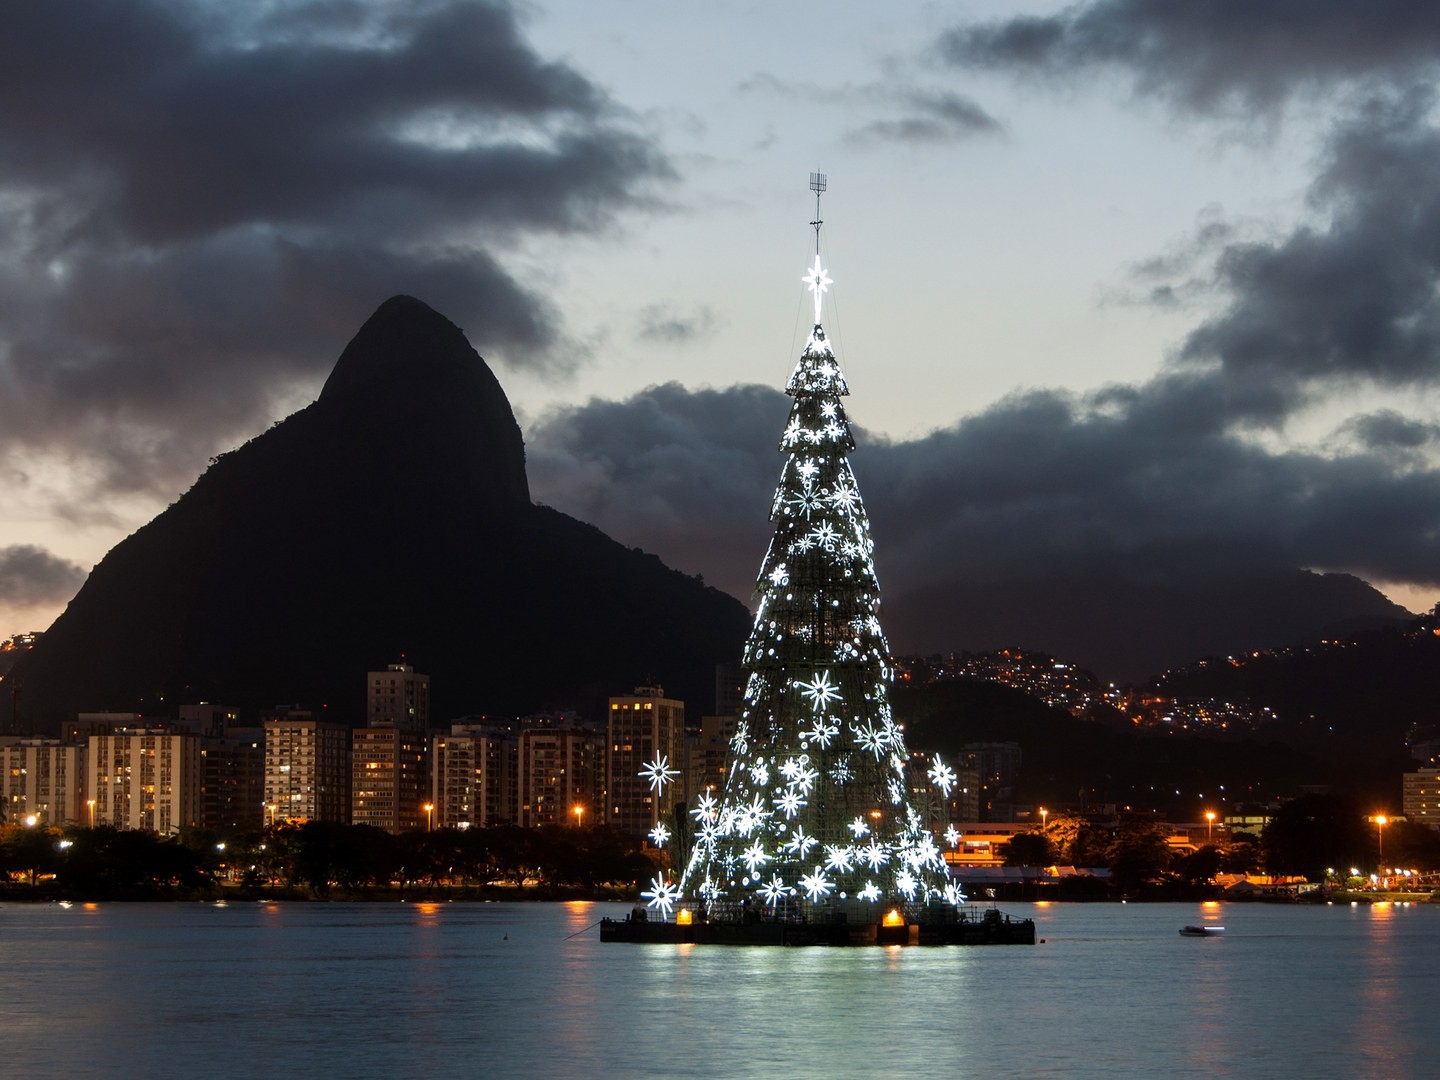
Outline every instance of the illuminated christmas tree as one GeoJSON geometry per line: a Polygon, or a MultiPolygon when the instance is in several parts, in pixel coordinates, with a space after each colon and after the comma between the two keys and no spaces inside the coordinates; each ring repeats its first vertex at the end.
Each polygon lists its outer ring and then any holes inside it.
{"type": "MultiPolygon", "coordinates": [[[[826,180],[816,173],[816,260],[803,279],[814,296],[815,324],[786,390],[794,400],[779,446],[786,459],[771,510],[775,531],[757,582],[757,612],[743,657],[746,679],[743,712],[731,744],[723,793],[704,792],[692,809],[696,837],[683,879],[676,885],[658,877],[644,897],[664,915],[685,898],[696,898],[714,921],[764,913],[810,918],[843,909],[851,920],[875,921],[894,904],[961,903],[964,899],[949,877],[931,827],[930,806],[918,807],[910,794],[909,752],[891,713],[889,651],[878,617],[880,601],[868,519],[847,457],[855,447],[841,399],[850,392],[821,324],[822,299],[831,281],[820,261],[818,201],[826,180]]],[[[954,772],[937,758],[923,770],[942,802],[955,782],[954,772]]]]}

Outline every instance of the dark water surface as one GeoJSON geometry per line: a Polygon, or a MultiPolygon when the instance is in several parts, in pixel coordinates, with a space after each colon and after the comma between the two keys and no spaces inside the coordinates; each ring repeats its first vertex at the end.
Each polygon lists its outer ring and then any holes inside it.
{"type": "Polygon", "coordinates": [[[605,945],[592,924],[625,906],[593,904],[247,904],[0,906],[0,1077],[756,1077],[1440,1077],[1440,906],[1006,905],[1013,915],[1034,914],[1045,945],[995,948],[807,949],[605,945]],[[1219,939],[1181,938],[1179,926],[1207,920],[1227,927],[1219,939]]]}

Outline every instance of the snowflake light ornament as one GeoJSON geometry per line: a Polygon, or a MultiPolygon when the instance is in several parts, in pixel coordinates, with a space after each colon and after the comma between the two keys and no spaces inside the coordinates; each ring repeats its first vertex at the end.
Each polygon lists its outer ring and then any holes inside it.
{"type": "Polygon", "coordinates": [[[667,756],[663,754],[659,754],[654,762],[646,762],[638,775],[648,779],[650,788],[654,792],[660,792],[666,784],[671,782],[679,775],[678,771],[670,768],[667,756]]]}
{"type": "Polygon", "coordinates": [[[887,741],[882,732],[876,730],[873,726],[866,724],[856,730],[857,743],[862,748],[872,753],[877,761],[884,756],[887,746],[887,741]]]}
{"type": "Polygon", "coordinates": [[[790,839],[783,846],[783,850],[801,857],[805,857],[811,848],[818,844],[818,840],[806,834],[802,828],[796,828],[790,839]]]}
{"type": "Polygon", "coordinates": [[[945,829],[944,836],[946,841],[952,848],[957,847],[962,835],[956,826],[952,824],[945,829]]]}
{"type": "Polygon", "coordinates": [[[763,844],[757,840],[741,854],[741,860],[745,862],[747,869],[751,876],[755,876],[758,869],[771,859],[765,850],[763,844]]]}
{"type": "Polygon", "coordinates": [[[897,889],[909,900],[913,901],[919,885],[918,881],[908,868],[900,871],[896,876],[895,881],[897,889]]]}
{"type": "Polygon", "coordinates": [[[951,790],[956,782],[956,775],[953,769],[944,763],[937,754],[928,775],[932,783],[941,790],[944,796],[948,798],[951,790]]]}
{"type": "Polygon", "coordinates": [[[857,840],[870,832],[869,826],[862,816],[858,816],[847,826],[857,840]]]}
{"type": "Polygon", "coordinates": [[[718,814],[717,801],[708,789],[697,797],[695,809],[690,812],[701,823],[716,821],[718,814]]]}
{"type": "Polygon", "coordinates": [[[787,819],[793,819],[806,804],[806,799],[796,790],[788,787],[775,801],[777,809],[784,813],[787,819]]]}
{"type": "Polygon", "coordinates": [[[784,883],[779,875],[775,875],[757,890],[759,896],[768,904],[772,906],[794,893],[794,889],[784,883]]]}
{"type": "Polygon", "coordinates": [[[663,848],[671,835],[669,828],[662,822],[657,822],[648,835],[657,848],[663,848]]]}
{"type": "Polygon", "coordinates": [[[829,705],[840,701],[841,696],[838,688],[831,684],[829,671],[825,671],[813,677],[809,683],[796,683],[801,692],[811,703],[816,712],[824,711],[829,705]]]}
{"type": "Polygon", "coordinates": [[[818,771],[802,764],[801,769],[791,781],[801,793],[808,794],[811,790],[815,781],[818,777],[818,771]]]}
{"type": "Polygon", "coordinates": [[[808,745],[812,742],[816,743],[823,748],[828,748],[831,742],[839,732],[839,726],[829,722],[822,716],[817,716],[813,725],[810,729],[801,732],[799,737],[803,745],[808,745]]]}
{"type": "Polygon", "coordinates": [[[787,500],[787,505],[791,508],[790,512],[798,516],[808,519],[820,506],[822,501],[820,494],[812,490],[807,484],[802,490],[787,500]]]}
{"type": "Polygon", "coordinates": [[[861,861],[869,865],[872,871],[878,871],[880,867],[889,862],[890,858],[889,850],[884,846],[873,841],[871,843],[857,850],[857,854],[861,861]]]}
{"type": "Polygon", "coordinates": [[[641,892],[640,896],[648,900],[647,906],[659,909],[664,917],[668,917],[673,907],[680,897],[680,890],[677,884],[665,881],[663,875],[657,874],[651,884],[650,890],[641,892]]]}
{"type": "Polygon", "coordinates": [[[817,901],[827,896],[836,886],[826,877],[822,868],[817,866],[812,874],[802,877],[799,884],[810,900],[817,901]]]}

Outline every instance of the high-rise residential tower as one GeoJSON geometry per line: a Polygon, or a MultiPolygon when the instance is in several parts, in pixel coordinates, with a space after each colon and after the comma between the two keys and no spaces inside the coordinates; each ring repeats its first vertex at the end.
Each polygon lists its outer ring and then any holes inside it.
{"type": "Polygon", "coordinates": [[[617,829],[637,838],[654,834],[658,825],[666,837],[672,833],[674,803],[684,801],[683,783],[674,783],[683,775],[686,754],[683,701],[666,698],[662,687],[638,687],[633,694],[609,698],[606,753],[606,821],[617,829]],[[655,782],[657,774],[666,778],[662,785],[655,782]]]}

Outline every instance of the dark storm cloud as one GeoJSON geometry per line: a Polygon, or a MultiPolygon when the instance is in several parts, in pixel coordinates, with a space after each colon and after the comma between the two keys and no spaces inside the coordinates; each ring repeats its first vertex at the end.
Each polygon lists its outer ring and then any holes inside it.
{"type": "Polygon", "coordinates": [[[662,155],[576,70],[536,55],[504,0],[415,4],[299,3],[253,21],[245,6],[77,0],[64,4],[25,4],[8,13],[0,48],[0,150],[6,228],[0,234],[0,447],[85,457],[100,489],[173,489],[203,466],[205,456],[253,429],[292,384],[318,381],[364,318],[390,294],[419,294],[468,329],[477,349],[499,349],[502,359],[558,372],[574,362],[555,311],[505,269],[504,253],[526,233],[601,228],[620,210],[648,204],[650,184],[670,174],[662,155]]]}
{"type": "MultiPolygon", "coordinates": [[[[1440,6],[1396,0],[1358,6],[1345,0],[1170,3],[1166,0],[1091,0],[1057,14],[954,28],[941,37],[941,53],[953,63],[1068,76],[1102,64],[1133,74],[1138,89],[1159,95],[1178,109],[1200,113],[1273,114],[1298,93],[1329,109],[1335,118],[1323,135],[1318,173],[1309,189],[1306,221],[1284,236],[1251,238],[1211,213],[1189,245],[1136,267],[1150,303],[1173,308],[1198,298],[1218,298],[1219,309],[1188,334],[1174,358],[1197,422],[1274,425],[1321,397],[1365,383],[1394,390],[1440,381],[1440,182],[1440,133],[1432,122],[1437,98],[1427,79],[1440,59],[1440,6]]],[[[1166,412],[1174,398],[1158,385],[1150,395],[1150,409],[1166,412]]]]}
{"type": "Polygon", "coordinates": [[[1353,436],[1365,450],[1390,454],[1406,460],[1417,461],[1416,452],[1440,445],[1440,424],[1416,420],[1389,409],[1350,418],[1342,425],[1339,434],[1353,436]]]}
{"type": "Polygon", "coordinates": [[[676,344],[708,336],[716,327],[718,320],[715,312],[706,305],[702,305],[690,312],[678,312],[665,305],[648,305],[640,313],[637,335],[642,340],[676,344]]]}
{"type": "MultiPolygon", "coordinates": [[[[1019,588],[1055,571],[1110,581],[1172,575],[1187,582],[1302,566],[1350,572],[1372,579],[1440,585],[1440,469],[1398,465],[1390,454],[1362,449],[1344,456],[1268,452],[1214,425],[1177,423],[1154,404],[1176,392],[1160,382],[1086,398],[1053,391],[1019,394],[949,428],[910,442],[876,441],[858,431],[859,448],[851,459],[874,524],[881,584],[891,596],[954,585],[989,588],[1003,582],[1019,588]]],[[[538,498],[592,522],[745,599],[771,529],[765,519],[782,461],[773,449],[788,405],[779,391],[756,386],[691,393],[673,385],[655,388],[624,402],[595,402],[553,417],[529,434],[532,486],[538,498]]]]}
{"type": "Polygon", "coordinates": [[[1389,457],[1362,452],[1337,457],[1295,452],[1275,454],[1224,431],[1156,422],[1147,409],[1151,388],[1143,387],[1128,408],[1094,412],[1091,400],[1051,392],[1020,395],[954,427],[914,442],[874,448],[875,466],[886,479],[866,489],[880,533],[892,547],[898,586],[919,587],[928,568],[949,567],[951,574],[1023,579],[1040,566],[1177,552],[1196,579],[1209,571],[1292,566],[1345,570],[1368,578],[1440,584],[1440,469],[1396,469],[1389,457]]]}
{"type": "Polygon", "coordinates": [[[770,74],[759,74],[738,85],[738,92],[841,108],[851,115],[885,110],[897,114],[850,126],[844,137],[854,143],[887,142],[930,143],[947,142],[1003,133],[1003,124],[971,98],[951,91],[907,85],[902,77],[884,82],[830,86],[809,82],[782,80],[770,74]]]}
{"type": "Polygon", "coordinates": [[[1440,133],[1429,119],[1433,95],[1414,91],[1372,100],[1333,130],[1308,202],[1316,219],[1275,241],[1240,241],[1223,246],[1215,260],[1212,286],[1229,301],[1188,335],[1179,354],[1181,361],[1221,363],[1223,376],[1233,383],[1333,388],[1360,381],[1392,389],[1440,382],[1440,165],[1440,133]]]}
{"type": "Polygon", "coordinates": [[[953,93],[914,90],[899,93],[899,103],[908,111],[908,115],[877,120],[853,129],[846,137],[856,142],[888,141],[918,143],[943,142],[1001,133],[1003,128],[999,121],[970,99],[953,93]]]}
{"type": "Polygon", "coordinates": [[[31,545],[13,545],[0,548],[0,604],[15,607],[48,605],[64,601],[73,596],[87,575],[84,569],[39,547],[31,545]]]}
{"type": "Polygon", "coordinates": [[[703,574],[708,582],[745,600],[750,596],[767,536],[766,514],[783,459],[776,448],[790,402],[780,391],[755,385],[691,391],[673,383],[650,388],[622,402],[593,399],[586,405],[553,414],[527,430],[527,465],[534,498],[594,524],[622,542],[657,552],[681,570],[703,574]]]}
{"type": "Polygon", "coordinates": [[[1092,0],[1046,16],[1025,16],[950,29],[938,40],[941,57],[957,67],[1001,68],[1067,78],[1096,67],[1111,67],[1130,74],[1138,95],[1156,95],[1183,109],[1201,113],[1242,115],[1271,112],[1298,94],[1343,82],[1356,83],[1420,73],[1440,59],[1440,8],[1426,0],[1382,0],[1361,4],[1348,0],[1186,0],[1092,0]]]}

